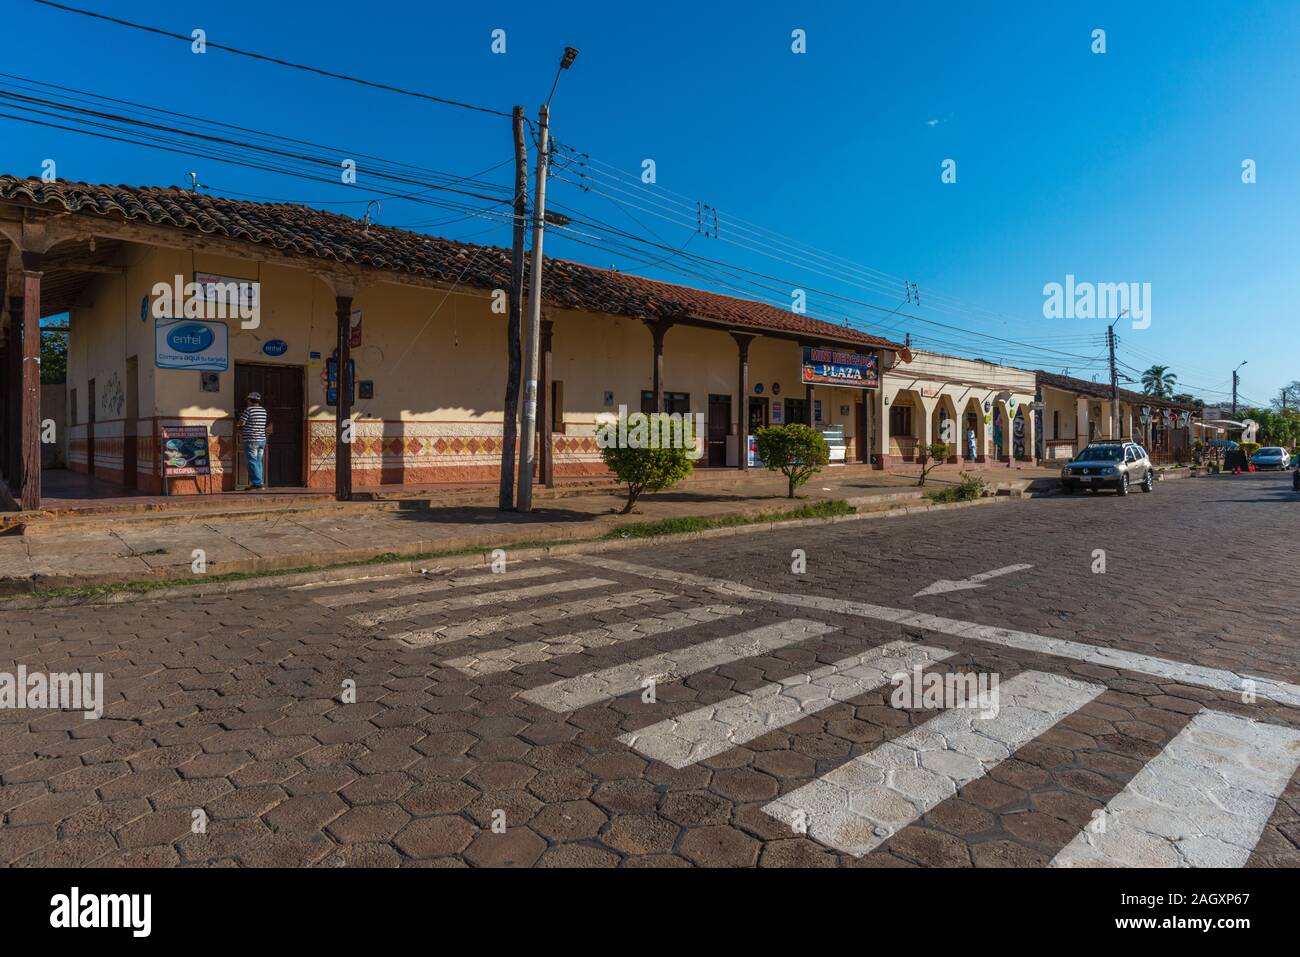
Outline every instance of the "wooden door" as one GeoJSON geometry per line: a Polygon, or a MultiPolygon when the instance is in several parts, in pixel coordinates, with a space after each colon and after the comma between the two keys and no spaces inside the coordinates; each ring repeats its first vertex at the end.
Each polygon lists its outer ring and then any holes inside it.
{"type": "Polygon", "coordinates": [[[731,394],[708,394],[707,446],[708,465],[712,467],[725,467],[727,438],[731,423],[731,394]]]}
{"type": "Polygon", "coordinates": [[[258,392],[267,411],[269,428],[264,465],[265,471],[264,480],[267,487],[299,487],[303,485],[304,413],[303,371],[301,367],[235,363],[236,416],[246,405],[246,396],[251,392],[258,392]]]}

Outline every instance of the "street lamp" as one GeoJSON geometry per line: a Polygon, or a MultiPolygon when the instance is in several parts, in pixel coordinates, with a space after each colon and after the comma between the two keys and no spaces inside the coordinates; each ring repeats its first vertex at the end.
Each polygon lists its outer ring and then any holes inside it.
{"type": "Polygon", "coordinates": [[[1248,363],[1248,360],[1244,360],[1232,371],[1232,413],[1234,420],[1237,413],[1237,396],[1239,379],[1238,370],[1243,366],[1248,363]]]}
{"type": "Polygon", "coordinates": [[[572,66],[578,54],[575,47],[565,47],[548,99],[540,109],[538,128],[538,156],[536,177],[531,257],[528,325],[524,340],[524,398],[520,440],[520,466],[517,479],[516,509],[521,512],[531,512],[533,471],[536,449],[539,363],[544,227],[546,221],[545,194],[549,156],[549,106],[557,87],[560,74],[572,66]]]}

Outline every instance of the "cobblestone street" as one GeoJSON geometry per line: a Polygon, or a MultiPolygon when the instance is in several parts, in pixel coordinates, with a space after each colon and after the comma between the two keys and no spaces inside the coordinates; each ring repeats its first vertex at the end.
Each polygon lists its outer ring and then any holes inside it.
{"type": "Polygon", "coordinates": [[[106,707],[99,721],[75,712],[0,710],[0,861],[17,865],[864,866],[1300,866],[1300,638],[1294,629],[1297,501],[1287,473],[1161,482],[1152,494],[1075,496],[661,544],[476,570],[101,606],[2,612],[5,672],[103,672],[106,707]],[[892,676],[913,671],[997,678],[997,714],[915,700],[896,707],[892,676]]]}

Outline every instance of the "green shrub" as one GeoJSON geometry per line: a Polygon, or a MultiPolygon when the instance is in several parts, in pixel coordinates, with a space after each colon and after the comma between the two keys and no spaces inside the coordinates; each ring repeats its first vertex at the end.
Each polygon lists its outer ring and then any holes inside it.
{"type": "MultiPolygon", "coordinates": [[[[641,493],[665,490],[685,478],[693,469],[695,448],[689,430],[683,430],[681,419],[671,419],[659,413],[647,415],[651,435],[662,435],[666,424],[671,440],[668,447],[619,447],[615,444],[603,445],[601,452],[604,463],[627,488],[628,499],[620,514],[631,513],[641,493]]],[[[611,430],[606,432],[606,436],[614,434],[611,430]]]]}
{"type": "Polygon", "coordinates": [[[756,433],[757,455],[762,464],[770,470],[780,471],[788,478],[788,497],[793,499],[797,488],[829,462],[829,450],[824,438],[817,430],[802,424],[787,425],[759,428],[756,433]]]}
{"type": "Polygon", "coordinates": [[[970,501],[982,497],[986,487],[986,483],[978,477],[968,472],[960,472],[961,479],[957,485],[938,490],[927,492],[925,497],[932,502],[939,503],[946,503],[970,501]]]}
{"type": "Polygon", "coordinates": [[[926,483],[927,476],[935,468],[946,461],[949,454],[949,446],[943,443],[934,443],[929,445],[919,446],[917,450],[917,460],[921,467],[921,471],[917,486],[922,488],[926,483]]]}

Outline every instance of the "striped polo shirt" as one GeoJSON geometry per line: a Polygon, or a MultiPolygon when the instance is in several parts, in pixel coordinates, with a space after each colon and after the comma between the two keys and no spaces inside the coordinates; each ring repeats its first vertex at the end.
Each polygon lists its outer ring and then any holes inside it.
{"type": "Polygon", "coordinates": [[[242,432],[243,442],[266,441],[268,413],[262,405],[247,407],[240,413],[239,421],[242,426],[242,432]]]}

